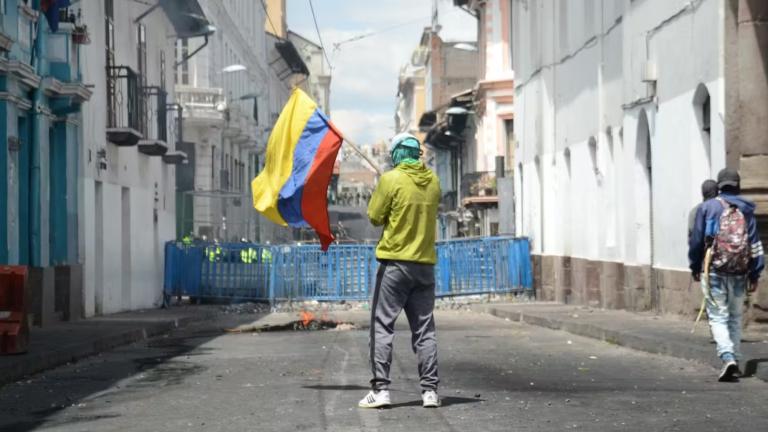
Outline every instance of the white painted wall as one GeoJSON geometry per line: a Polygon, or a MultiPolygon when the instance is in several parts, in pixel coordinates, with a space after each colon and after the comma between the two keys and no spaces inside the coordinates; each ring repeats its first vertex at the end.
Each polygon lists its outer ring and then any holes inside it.
{"type": "MultiPolygon", "coordinates": [[[[83,202],[80,216],[81,256],[84,260],[84,295],[86,316],[157,306],[161,303],[163,282],[163,244],[175,237],[175,168],[162,162],[160,158],[141,154],[135,147],[120,148],[106,141],[106,97],[105,14],[103,2],[94,2],[82,8],[83,18],[89,29],[92,43],[84,48],[81,59],[84,83],[93,85],[93,96],[83,109],[83,140],[81,154],[81,191],[83,202]],[[108,169],[99,171],[97,153],[102,148],[107,150],[108,169]],[[123,188],[127,188],[130,205],[129,220],[123,217],[123,188]],[[101,203],[96,190],[101,185],[101,203]],[[129,229],[125,237],[122,232],[129,229]]],[[[147,85],[160,85],[161,51],[165,54],[166,70],[165,80],[170,102],[174,100],[173,81],[174,29],[160,8],[143,19],[147,34],[147,85]]],[[[116,65],[129,65],[137,71],[137,25],[133,21],[150,6],[139,2],[115,1],[116,65]]],[[[175,139],[171,134],[168,140],[169,149],[173,151],[175,139]]]]}
{"type": "MultiPolygon", "coordinates": [[[[221,191],[220,171],[223,167],[222,158],[230,157],[246,164],[243,175],[243,190],[234,190],[234,172],[232,176],[233,189],[227,193],[239,193],[241,197],[240,206],[236,206],[231,198],[224,201],[220,198],[194,197],[195,230],[209,226],[213,228],[213,236],[227,241],[244,237],[254,241],[259,240],[258,225],[267,223],[251,206],[250,180],[247,176],[249,155],[258,154],[263,165],[263,154],[271,127],[289,95],[290,87],[286,81],[277,79],[276,73],[283,68],[282,62],[270,67],[270,62],[276,59],[278,55],[273,47],[276,40],[265,33],[264,24],[267,18],[260,3],[249,0],[200,0],[207,19],[218,29],[209,44],[188,62],[190,81],[187,85],[200,88],[221,89],[226,100],[224,106],[229,110],[230,120],[228,124],[220,120],[189,118],[185,121],[184,141],[194,142],[196,146],[196,158],[195,187],[197,191],[221,191]],[[259,117],[258,124],[252,119],[253,100],[240,100],[241,96],[258,94],[259,117]],[[230,65],[243,65],[247,70],[227,73],[222,70],[230,65]],[[221,222],[226,211],[226,233],[221,222]],[[215,155],[211,161],[212,146],[215,146],[215,155]]],[[[202,41],[189,40],[189,50],[193,51],[201,45],[202,41]]],[[[273,230],[290,231],[274,226],[273,230]]],[[[257,172],[259,167],[252,167],[252,171],[257,172]]]]}
{"type": "Polygon", "coordinates": [[[700,199],[699,184],[724,166],[723,6],[723,0],[686,1],[682,0],[611,1],[577,0],[562,2],[532,0],[513,3],[514,64],[516,75],[516,132],[520,145],[515,154],[523,173],[516,176],[518,234],[531,236],[536,253],[640,264],[675,269],[687,269],[687,213],[700,199]],[[711,162],[707,159],[693,98],[700,83],[707,87],[711,98],[711,162]],[[643,111],[648,119],[652,152],[652,192],[646,187],[643,147],[638,148],[638,127],[643,111]],[[642,100],[652,94],[640,77],[646,54],[658,67],[656,99],[642,100]],[[651,194],[653,221],[649,221],[651,194]]]}

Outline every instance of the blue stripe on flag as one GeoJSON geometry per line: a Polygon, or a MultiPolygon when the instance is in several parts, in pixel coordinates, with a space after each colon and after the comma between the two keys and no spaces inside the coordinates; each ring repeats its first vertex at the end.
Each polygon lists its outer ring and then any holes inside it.
{"type": "Polygon", "coordinates": [[[293,157],[292,174],[280,190],[277,206],[282,217],[291,227],[309,227],[302,215],[301,206],[304,183],[313,163],[318,148],[322,140],[329,131],[329,125],[317,109],[308,121],[296,146],[293,157]]]}

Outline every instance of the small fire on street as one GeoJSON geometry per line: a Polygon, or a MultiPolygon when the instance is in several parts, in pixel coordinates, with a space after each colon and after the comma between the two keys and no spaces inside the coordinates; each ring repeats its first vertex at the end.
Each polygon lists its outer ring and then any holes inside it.
{"type": "Polygon", "coordinates": [[[358,327],[352,323],[339,321],[329,318],[326,312],[319,315],[307,310],[301,310],[298,314],[297,319],[279,323],[269,324],[260,324],[256,323],[225,330],[229,333],[254,333],[284,331],[308,331],[331,330],[353,330],[358,327]]]}

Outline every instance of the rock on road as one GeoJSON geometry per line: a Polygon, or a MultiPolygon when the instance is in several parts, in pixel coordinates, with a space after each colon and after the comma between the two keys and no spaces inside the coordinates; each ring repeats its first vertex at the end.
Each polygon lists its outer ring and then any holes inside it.
{"type": "Polygon", "coordinates": [[[471,312],[437,312],[442,409],[421,409],[415,357],[410,349],[407,330],[396,334],[392,379],[393,408],[382,410],[360,410],[355,405],[367,390],[369,371],[367,360],[367,330],[222,334],[221,329],[232,322],[207,322],[181,329],[167,336],[121,348],[0,388],[0,430],[5,431],[372,431],[630,431],[687,431],[768,430],[768,384],[748,378],[738,383],[717,383],[715,369],[697,363],[642,353],[556,331],[523,325],[471,312]]]}

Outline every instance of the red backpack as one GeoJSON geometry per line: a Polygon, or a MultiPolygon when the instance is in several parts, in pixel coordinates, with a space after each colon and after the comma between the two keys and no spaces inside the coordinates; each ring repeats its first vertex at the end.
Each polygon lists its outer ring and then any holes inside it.
{"type": "Polygon", "coordinates": [[[713,243],[712,266],[716,271],[727,274],[747,274],[751,256],[750,251],[746,218],[738,207],[727,202],[721,198],[717,198],[724,208],[719,220],[719,228],[713,243]]]}

